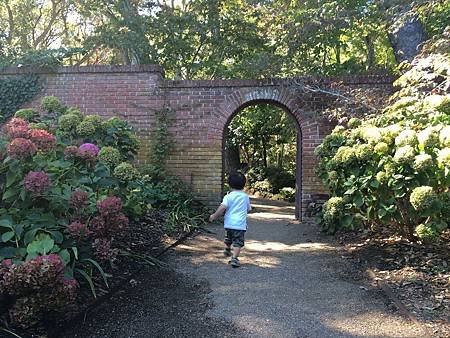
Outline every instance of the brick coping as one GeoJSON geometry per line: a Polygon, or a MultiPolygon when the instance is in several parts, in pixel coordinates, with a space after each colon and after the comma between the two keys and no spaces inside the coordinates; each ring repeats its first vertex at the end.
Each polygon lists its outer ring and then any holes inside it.
{"type": "MultiPolygon", "coordinates": [[[[300,83],[313,83],[318,81],[324,84],[328,84],[334,82],[340,82],[345,85],[383,84],[392,85],[396,78],[395,76],[385,75],[348,75],[346,76],[333,76],[329,77],[323,76],[305,76],[294,78],[278,78],[256,79],[236,79],[214,80],[173,80],[165,79],[161,84],[161,88],[190,88],[213,87],[261,87],[287,85],[291,85],[294,80],[300,83]]],[[[108,73],[158,73],[162,79],[165,75],[164,70],[160,65],[154,64],[148,64],[146,65],[106,65],[84,66],[33,67],[13,67],[0,70],[0,76],[5,75],[38,74],[81,74],[93,73],[97,74],[108,73]]]]}
{"type": "Polygon", "coordinates": [[[392,85],[397,78],[393,76],[379,75],[355,75],[353,76],[347,76],[325,77],[307,76],[295,78],[279,78],[257,79],[238,79],[216,80],[164,80],[160,87],[165,88],[205,88],[234,87],[257,87],[286,86],[295,85],[293,82],[309,84],[313,84],[318,81],[323,84],[329,84],[335,82],[340,82],[345,85],[383,84],[392,85]]]}
{"type": "Polygon", "coordinates": [[[164,78],[164,71],[161,66],[154,64],[149,64],[147,65],[121,65],[117,66],[111,65],[79,66],[68,66],[46,67],[11,67],[1,70],[0,71],[0,75],[40,74],[64,74],[93,73],[97,74],[108,73],[158,73],[164,78]]]}

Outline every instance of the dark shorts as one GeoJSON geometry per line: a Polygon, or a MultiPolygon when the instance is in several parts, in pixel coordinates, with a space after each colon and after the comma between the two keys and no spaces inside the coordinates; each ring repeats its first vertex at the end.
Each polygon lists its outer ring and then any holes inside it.
{"type": "Polygon", "coordinates": [[[226,232],[224,242],[227,245],[231,245],[234,247],[243,247],[244,245],[244,236],[246,231],[244,230],[225,229],[226,232]]]}

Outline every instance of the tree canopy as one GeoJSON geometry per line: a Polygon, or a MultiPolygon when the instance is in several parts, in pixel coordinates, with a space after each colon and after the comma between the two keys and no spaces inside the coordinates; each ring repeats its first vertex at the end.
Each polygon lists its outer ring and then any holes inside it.
{"type": "Polygon", "coordinates": [[[179,79],[214,78],[257,78],[277,76],[283,77],[304,74],[336,74],[362,72],[392,72],[402,51],[402,25],[412,22],[421,26],[429,35],[440,34],[448,21],[450,6],[447,1],[355,0],[334,1],[330,0],[309,1],[265,0],[144,0],[3,0],[0,5],[0,65],[55,64],[83,65],[102,64],[136,64],[157,63],[165,68],[167,77],[179,79]],[[399,19],[401,13],[408,13],[413,19],[399,19]]]}

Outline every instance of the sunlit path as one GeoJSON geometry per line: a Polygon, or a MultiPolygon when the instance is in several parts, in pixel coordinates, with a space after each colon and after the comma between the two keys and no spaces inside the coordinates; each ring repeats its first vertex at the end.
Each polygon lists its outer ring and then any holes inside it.
{"type": "Polygon", "coordinates": [[[255,212],[249,216],[249,230],[246,237],[246,245],[241,260],[243,266],[239,269],[232,269],[222,255],[222,241],[223,231],[220,226],[210,227],[214,234],[201,235],[179,247],[172,256],[178,270],[192,275],[196,278],[207,279],[212,289],[211,296],[215,305],[206,315],[216,318],[226,318],[247,332],[249,337],[426,337],[418,327],[389,311],[380,295],[364,282],[351,282],[343,279],[342,274],[346,262],[342,259],[338,247],[326,241],[312,224],[298,224],[293,217],[294,209],[282,203],[270,203],[254,200],[255,212]]]}

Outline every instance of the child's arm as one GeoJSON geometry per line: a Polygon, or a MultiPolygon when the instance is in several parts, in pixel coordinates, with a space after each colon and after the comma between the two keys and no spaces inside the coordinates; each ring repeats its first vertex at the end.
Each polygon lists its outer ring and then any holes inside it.
{"type": "Polygon", "coordinates": [[[221,204],[216,211],[216,212],[210,215],[209,220],[211,222],[215,221],[218,218],[226,211],[226,207],[222,204],[221,204]]]}

